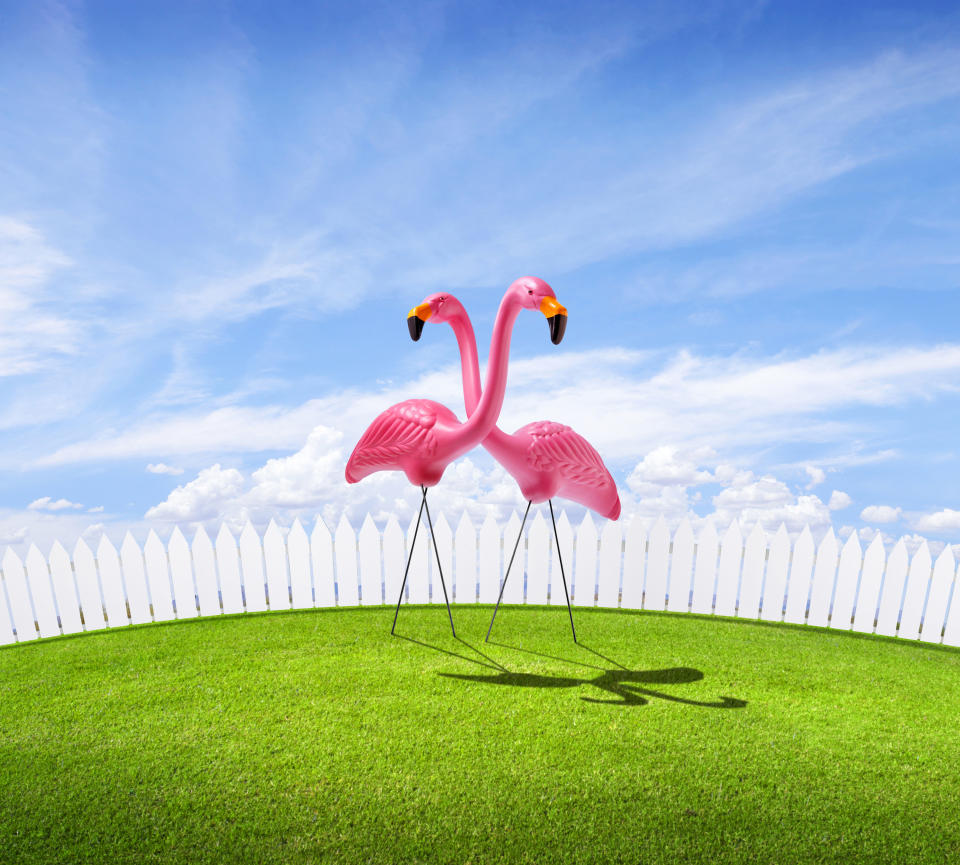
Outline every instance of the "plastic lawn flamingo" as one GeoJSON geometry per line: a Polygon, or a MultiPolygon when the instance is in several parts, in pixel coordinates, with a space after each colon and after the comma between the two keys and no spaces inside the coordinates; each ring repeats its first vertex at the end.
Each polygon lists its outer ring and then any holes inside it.
{"type": "MultiPolygon", "coordinates": [[[[556,528],[551,499],[558,495],[583,505],[610,519],[617,520],[621,507],[615,482],[597,452],[588,441],[568,426],[551,421],[537,421],[524,426],[511,435],[495,426],[481,443],[516,480],[528,504],[487,635],[488,639],[530,507],[534,503],[548,502],[556,537],[556,528]]],[[[465,404],[468,415],[475,411],[482,398],[475,336],[468,314],[458,299],[449,293],[439,293],[430,296],[411,312],[411,321],[419,320],[418,326],[411,325],[411,335],[418,340],[424,321],[447,322],[453,328],[460,350],[465,404]]],[[[535,277],[526,277],[520,282],[525,282],[528,292],[547,284],[535,277]]],[[[566,595],[574,641],[576,637],[568,595],[566,595]]],[[[565,594],[567,590],[562,561],[560,557],[565,594]]]]}
{"type": "MultiPolygon", "coordinates": [[[[428,488],[438,483],[447,465],[477,445],[490,431],[499,416],[505,392],[511,335],[516,318],[522,309],[540,310],[548,319],[555,342],[559,342],[563,334],[566,311],[557,301],[553,291],[547,284],[540,281],[533,287],[522,279],[514,282],[508,289],[501,302],[491,342],[490,361],[483,393],[467,421],[461,423],[450,409],[435,401],[427,399],[406,400],[385,410],[369,426],[355,447],[346,465],[345,476],[348,483],[355,483],[374,472],[384,470],[402,470],[412,483],[420,486],[422,491],[421,505],[391,633],[395,626],[422,514],[425,508],[432,535],[432,522],[426,500],[428,488]]],[[[452,630],[455,633],[438,553],[437,560],[452,630]]],[[[410,324],[411,332],[424,325],[421,319],[413,317],[418,325],[410,324]]]]}

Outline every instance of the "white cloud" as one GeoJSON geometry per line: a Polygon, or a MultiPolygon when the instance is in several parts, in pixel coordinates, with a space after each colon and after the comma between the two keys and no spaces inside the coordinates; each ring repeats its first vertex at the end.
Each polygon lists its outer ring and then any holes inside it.
{"type": "Polygon", "coordinates": [[[54,501],[51,497],[47,496],[32,501],[28,506],[28,509],[33,510],[58,511],[69,509],[83,509],[84,505],[72,502],[63,498],[54,501]]]}
{"type": "Polygon", "coordinates": [[[826,474],[824,470],[818,467],[812,466],[805,466],[804,468],[810,479],[809,483],[807,484],[806,489],[810,490],[824,481],[826,477],[826,474]]]}
{"type": "Polygon", "coordinates": [[[910,526],[918,532],[945,533],[953,533],[960,532],[960,511],[946,508],[938,512],[924,514],[910,520],[910,526]]]}
{"type": "Polygon", "coordinates": [[[14,545],[22,543],[28,537],[28,531],[27,527],[21,527],[15,530],[3,526],[0,530],[0,544],[9,545],[14,545]]]}
{"type": "Polygon", "coordinates": [[[195,522],[215,518],[225,505],[238,497],[243,487],[243,477],[239,471],[233,468],[223,469],[218,463],[208,468],[200,471],[196,479],[172,491],[165,501],[149,509],[145,518],[169,521],[195,522]]]}
{"type": "Polygon", "coordinates": [[[147,464],[146,469],[147,472],[155,474],[176,475],[182,474],[184,470],[181,468],[170,466],[162,462],[157,463],[151,463],[147,464]]]}
{"type": "Polygon", "coordinates": [[[255,484],[247,498],[267,507],[298,508],[323,505],[338,497],[340,490],[346,483],[343,473],[347,458],[342,448],[343,436],[338,431],[320,425],[311,431],[304,446],[291,456],[272,459],[251,474],[255,484]]]}
{"type": "Polygon", "coordinates": [[[831,495],[828,506],[831,511],[836,510],[841,510],[849,506],[852,502],[851,497],[845,492],[834,490],[831,495]]]}
{"type": "Polygon", "coordinates": [[[863,520],[870,523],[878,523],[882,524],[893,523],[900,519],[901,513],[901,508],[884,505],[873,505],[865,507],[862,511],[860,515],[863,520]]]}
{"type": "Polygon", "coordinates": [[[755,480],[751,472],[739,473],[729,486],[713,497],[717,525],[725,525],[737,518],[744,527],[758,522],[768,530],[775,529],[782,521],[790,531],[795,532],[808,525],[814,530],[825,528],[832,524],[828,507],[815,495],[794,495],[784,483],[769,475],[755,480]]]}
{"type": "Polygon", "coordinates": [[[103,505],[99,506],[88,508],[86,512],[91,514],[96,513],[100,513],[104,512],[105,508],[103,505]]]}
{"type": "Polygon", "coordinates": [[[665,486],[688,486],[708,482],[714,479],[710,472],[697,467],[698,462],[715,457],[715,452],[709,448],[702,448],[687,454],[681,454],[676,446],[660,446],[648,452],[627,479],[627,486],[638,492],[650,487],[665,486]]]}

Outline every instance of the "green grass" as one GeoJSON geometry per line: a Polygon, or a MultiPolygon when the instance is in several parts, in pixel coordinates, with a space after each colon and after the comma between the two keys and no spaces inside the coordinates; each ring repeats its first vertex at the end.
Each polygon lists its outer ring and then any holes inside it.
{"type": "Polygon", "coordinates": [[[453,610],[461,640],[452,638],[444,608],[404,608],[391,638],[392,608],[373,608],[252,615],[145,626],[0,649],[0,861],[7,862],[346,862],[957,862],[960,849],[960,650],[813,629],[683,615],[576,610],[580,646],[573,644],[565,608],[503,608],[489,644],[483,643],[491,608],[462,606],[453,610]]]}

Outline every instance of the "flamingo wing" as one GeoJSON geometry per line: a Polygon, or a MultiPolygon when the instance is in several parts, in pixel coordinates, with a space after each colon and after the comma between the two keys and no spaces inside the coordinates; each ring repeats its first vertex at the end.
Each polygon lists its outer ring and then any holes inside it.
{"type": "Polygon", "coordinates": [[[378,470],[403,468],[401,463],[405,458],[414,457],[429,460],[436,452],[439,442],[436,426],[437,421],[456,421],[456,416],[444,406],[431,400],[413,399],[391,406],[374,419],[355,447],[348,461],[345,474],[349,482],[355,482],[378,470]]]}
{"type": "Polygon", "coordinates": [[[568,426],[550,421],[542,421],[529,424],[517,431],[523,433],[531,439],[526,453],[531,466],[540,471],[558,471],[566,482],[596,488],[614,484],[612,477],[603,462],[599,454],[588,441],[568,426]]]}

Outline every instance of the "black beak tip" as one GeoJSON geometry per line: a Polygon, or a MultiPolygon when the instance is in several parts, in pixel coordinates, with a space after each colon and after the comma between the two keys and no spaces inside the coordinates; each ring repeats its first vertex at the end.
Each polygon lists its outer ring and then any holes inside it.
{"type": "Polygon", "coordinates": [[[559,313],[547,319],[550,330],[551,340],[553,344],[559,344],[562,340],[564,336],[567,322],[567,316],[559,313]]]}
{"type": "Polygon", "coordinates": [[[407,318],[409,332],[413,341],[418,341],[422,334],[425,322],[416,315],[412,315],[407,318]]]}

